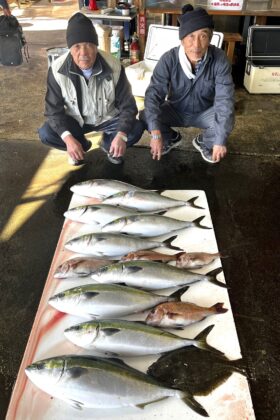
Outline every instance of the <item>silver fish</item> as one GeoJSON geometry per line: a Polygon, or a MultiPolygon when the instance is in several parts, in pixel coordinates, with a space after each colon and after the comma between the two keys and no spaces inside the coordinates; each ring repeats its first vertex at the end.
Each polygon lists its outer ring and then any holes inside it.
{"type": "Polygon", "coordinates": [[[73,258],[65,261],[58,266],[54,274],[54,278],[65,279],[69,278],[73,278],[86,277],[93,273],[97,268],[109,264],[109,261],[107,260],[96,259],[88,257],[76,257],[78,258],[73,258]]]}
{"type": "Polygon", "coordinates": [[[92,256],[110,258],[123,256],[130,252],[132,252],[143,249],[150,249],[162,247],[166,247],[172,249],[181,250],[181,249],[171,244],[173,240],[175,240],[176,236],[169,238],[162,242],[129,236],[124,234],[106,233],[93,233],[80,236],[68,241],[65,245],[65,248],[71,251],[92,256]]]}
{"type": "Polygon", "coordinates": [[[203,208],[193,204],[198,197],[194,197],[187,201],[178,200],[161,195],[159,193],[152,191],[122,191],[106,198],[103,200],[103,204],[118,205],[125,207],[132,208],[136,210],[145,212],[158,210],[162,209],[163,210],[170,208],[182,206],[189,206],[201,209],[203,208]]]}
{"type": "Polygon", "coordinates": [[[96,198],[102,199],[109,196],[121,191],[131,191],[135,190],[139,191],[143,191],[143,189],[133,185],[120,181],[115,180],[97,179],[93,179],[78,183],[74,185],[70,188],[71,191],[81,196],[96,198]]]}
{"type": "Polygon", "coordinates": [[[212,229],[202,225],[200,223],[205,216],[202,216],[192,221],[183,221],[161,215],[147,214],[134,215],[136,214],[128,216],[121,217],[117,219],[106,224],[102,229],[103,232],[118,232],[127,234],[134,235],[141,237],[151,237],[163,235],[173,231],[184,229],[186,228],[197,227],[205,229],[212,229]]]}
{"type": "Polygon", "coordinates": [[[119,218],[130,215],[135,214],[135,211],[131,209],[126,209],[118,206],[114,206],[103,204],[98,204],[96,205],[87,205],[75,207],[68,210],[64,213],[64,217],[77,222],[81,223],[90,224],[94,226],[102,226],[111,222],[119,218]]]}
{"type": "Polygon", "coordinates": [[[114,356],[143,356],[162,353],[187,346],[195,346],[201,349],[212,351],[212,347],[208,345],[205,338],[200,340],[185,338],[179,336],[143,323],[123,320],[116,320],[100,320],[85,322],[72,326],[64,331],[65,336],[76,345],[86,349],[100,352],[114,356]]]}
{"type": "Polygon", "coordinates": [[[196,305],[192,303],[184,302],[168,302],[159,305],[152,309],[148,315],[145,321],[148,325],[159,327],[168,328],[178,328],[182,329],[187,326],[200,321],[211,315],[222,314],[228,311],[226,308],[223,308],[223,303],[217,303],[210,307],[203,307],[196,305]]]}
{"type": "Polygon", "coordinates": [[[216,278],[217,275],[222,272],[222,267],[218,268],[206,274],[199,274],[162,263],[150,261],[129,261],[125,262],[120,262],[98,268],[91,276],[91,278],[100,283],[123,283],[129,286],[142,288],[148,290],[156,290],[173,287],[179,287],[192,284],[201,281],[207,281],[211,283],[222,287],[226,287],[225,283],[220,282],[216,278]]]}
{"type": "Polygon", "coordinates": [[[161,400],[170,397],[176,397],[181,399],[194,410],[203,416],[208,416],[207,412],[191,395],[173,388],[169,388],[163,385],[151,377],[127,365],[120,360],[111,360],[90,356],[64,355],[38,361],[26,367],[25,372],[29,379],[38,387],[45,392],[54,397],[62,400],[76,408],[112,409],[126,406],[143,408],[147,404],[161,400]]]}
{"type": "Polygon", "coordinates": [[[65,290],[53,296],[49,300],[49,304],[58,310],[70,314],[84,317],[99,318],[117,317],[139,312],[149,309],[163,302],[170,301],[178,301],[186,290],[186,288],[181,289],[169,296],[160,295],[133,288],[125,286],[119,285],[88,284],[65,290]]]}

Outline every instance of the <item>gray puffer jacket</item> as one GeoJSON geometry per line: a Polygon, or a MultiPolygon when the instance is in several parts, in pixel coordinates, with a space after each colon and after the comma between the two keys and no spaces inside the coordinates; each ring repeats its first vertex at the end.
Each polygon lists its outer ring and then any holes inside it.
{"type": "Polygon", "coordinates": [[[215,125],[216,139],[215,144],[224,145],[234,125],[234,86],[231,73],[231,65],[224,52],[216,47],[210,44],[206,59],[199,71],[195,79],[188,79],[183,71],[179,61],[179,47],[175,47],[164,54],[160,59],[154,70],[150,84],[145,95],[145,113],[149,130],[160,129],[160,123],[159,119],[160,111],[159,106],[167,99],[176,111],[180,114],[197,114],[213,106],[215,110],[215,125]]]}

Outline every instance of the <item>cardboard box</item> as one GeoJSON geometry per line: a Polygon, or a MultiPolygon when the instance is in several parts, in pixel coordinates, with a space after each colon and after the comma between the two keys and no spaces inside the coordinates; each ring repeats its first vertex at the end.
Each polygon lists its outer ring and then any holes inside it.
{"type": "MultiPolygon", "coordinates": [[[[163,54],[172,48],[180,45],[179,34],[179,27],[151,24],[149,28],[147,40],[144,55],[144,60],[125,68],[126,74],[131,85],[133,95],[143,97],[148,86],[154,69],[158,61],[163,54]]],[[[211,44],[215,45],[220,48],[222,46],[223,38],[223,34],[219,32],[214,32],[212,37],[211,44]]]]}
{"type": "Polygon", "coordinates": [[[244,79],[244,85],[249,93],[261,94],[270,93],[276,94],[280,93],[280,45],[279,41],[280,37],[280,26],[268,26],[254,25],[249,27],[248,34],[246,52],[246,65],[244,79]]]}

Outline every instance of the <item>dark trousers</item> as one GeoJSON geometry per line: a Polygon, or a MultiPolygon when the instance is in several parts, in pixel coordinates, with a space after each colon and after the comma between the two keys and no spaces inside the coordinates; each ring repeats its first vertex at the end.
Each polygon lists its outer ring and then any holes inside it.
{"type": "MultiPolygon", "coordinates": [[[[160,119],[161,131],[163,139],[165,146],[168,146],[176,136],[178,134],[170,127],[194,127],[203,129],[203,140],[206,147],[211,150],[214,144],[215,138],[215,132],[214,127],[215,117],[214,108],[212,107],[200,113],[194,114],[180,114],[174,109],[170,103],[166,101],[160,107],[160,119]]],[[[147,126],[145,114],[145,110],[142,110],[139,117],[144,124],[147,129],[147,126]]]]}
{"type": "MultiPolygon", "coordinates": [[[[74,118],[69,118],[69,131],[80,143],[85,151],[89,150],[89,145],[85,135],[86,134],[93,131],[98,132],[103,132],[103,147],[109,151],[111,143],[116,135],[118,130],[118,118],[114,118],[97,126],[85,124],[82,128],[74,118]]],[[[45,122],[43,126],[38,131],[39,137],[42,143],[50,147],[66,151],[66,145],[59,135],[51,128],[48,122],[45,122]]],[[[131,132],[127,134],[128,139],[127,144],[128,148],[139,141],[144,131],[145,127],[143,122],[135,119],[131,132]]]]}

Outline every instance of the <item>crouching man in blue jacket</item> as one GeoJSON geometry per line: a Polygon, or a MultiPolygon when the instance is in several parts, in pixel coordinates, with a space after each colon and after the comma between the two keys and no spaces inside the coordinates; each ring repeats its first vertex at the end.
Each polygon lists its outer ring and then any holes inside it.
{"type": "Polygon", "coordinates": [[[104,133],[101,148],[106,154],[109,161],[114,164],[121,164],[127,147],[131,146],[139,140],[144,130],[144,124],[136,118],[138,111],[130,86],[123,67],[118,60],[110,54],[98,49],[98,37],[90,19],[81,13],[77,13],[69,19],[66,35],[67,45],[70,51],[54,60],[48,72],[46,97],[45,102],[45,115],[48,121],[38,130],[40,139],[45,145],[67,151],[70,165],[78,165],[84,163],[84,156],[91,146],[91,142],[86,139],[85,134],[93,131],[104,133]]]}
{"type": "Polygon", "coordinates": [[[210,44],[213,31],[213,20],[204,9],[200,8],[193,9],[192,5],[187,5],[182,9],[183,14],[180,18],[179,37],[181,41],[181,45],[170,50],[161,57],[155,68],[148,88],[145,95],[145,108],[140,117],[143,121],[151,135],[150,147],[153,159],[159,159],[181,143],[181,134],[170,127],[195,127],[203,130],[193,141],[193,146],[200,152],[203,159],[210,163],[216,163],[226,156],[226,141],[234,126],[234,86],[231,73],[231,65],[224,51],[210,44]]]}

